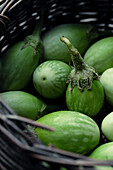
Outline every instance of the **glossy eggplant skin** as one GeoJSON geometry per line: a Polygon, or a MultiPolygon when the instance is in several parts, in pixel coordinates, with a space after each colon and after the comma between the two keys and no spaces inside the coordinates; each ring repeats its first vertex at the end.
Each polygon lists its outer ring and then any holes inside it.
{"type": "Polygon", "coordinates": [[[28,38],[24,41],[19,42],[13,46],[11,47],[2,55],[1,60],[2,68],[2,72],[0,84],[0,92],[3,92],[11,90],[21,90],[25,88],[28,84],[34,70],[37,66],[39,64],[39,60],[42,54],[43,50],[43,46],[38,37],[36,41],[35,41],[31,38],[33,37],[26,37],[28,38]]]}

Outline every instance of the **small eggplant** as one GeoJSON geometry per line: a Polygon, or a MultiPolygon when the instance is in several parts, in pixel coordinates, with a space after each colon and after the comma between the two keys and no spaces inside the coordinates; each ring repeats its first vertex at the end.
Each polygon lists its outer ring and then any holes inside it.
{"type": "Polygon", "coordinates": [[[34,70],[38,65],[39,64],[39,60],[43,53],[43,45],[40,39],[39,32],[39,30],[37,30],[37,33],[35,30],[33,34],[26,37],[25,40],[22,41],[17,43],[11,47],[5,52],[3,54],[1,57],[2,69],[2,73],[0,81],[0,91],[2,92],[12,90],[21,90],[25,88],[29,82],[30,79],[34,70]]]}
{"type": "Polygon", "coordinates": [[[66,92],[66,104],[69,110],[71,110],[81,112],[90,116],[91,117],[95,116],[99,112],[103,105],[104,99],[104,92],[103,87],[99,80],[99,76],[98,75],[93,67],[87,65],[84,61],[79,52],[71,43],[68,39],[63,36],[62,38],[61,36],[61,41],[63,41],[67,46],[71,55],[72,60],[74,67],[69,75],[68,80],[68,86],[66,92]]]}

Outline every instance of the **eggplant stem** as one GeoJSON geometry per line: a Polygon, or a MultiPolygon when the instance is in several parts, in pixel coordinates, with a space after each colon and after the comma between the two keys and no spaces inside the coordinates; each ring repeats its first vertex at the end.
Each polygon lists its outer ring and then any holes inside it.
{"type": "Polygon", "coordinates": [[[71,55],[71,58],[76,71],[76,72],[82,70],[86,68],[86,65],[80,53],[79,52],[71,43],[66,37],[63,36],[59,39],[66,44],[68,48],[71,55]]]}

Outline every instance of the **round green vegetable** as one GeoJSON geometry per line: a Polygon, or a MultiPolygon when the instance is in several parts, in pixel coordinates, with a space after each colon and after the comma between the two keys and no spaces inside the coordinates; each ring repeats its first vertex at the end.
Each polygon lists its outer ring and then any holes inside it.
{"type": "Polygon", "coordinates": [[[46,107],[45,103],[41,100],[34,96],[28,93],[21,91],[11,91],[7,92],[1,93],[1,96],[6,103],[19,115],[25,117],[32,119],[36,119],[43,111],[46,107]]]}
{"type": "Polygon", "coordinates": [[[52,144],[52,145],[61,149],[77,153],[82,154],[86,154],[88,153],[98,145],[100,137],[100,132],[98,127],[95,121],[88,116],[84,114],[78,112],[72,111],[57,111],[52,113],[51,113],[44,116],[37,120],[37,122],[47,125],[54,128],[54,131],[52,132],[42,129],[36,128],[36,132],[38,137],[44,144],[48,145],[52,144]]]}
{"type": "Polygon", "coordinates": [[[78,51],[70,42],[67,38],[63,37],[61,37],[61,39],[68,47],[71,55],[74,68],[69,75],[68,82],[68,86],[66,92],[66,104],[69,110],[73,110],[76,111],[81,112],[88,115],[92,117],[99,113],[99,112],[103,105],[104,99],[104,92],[103,87],[100,82],[99,79],[98,75],[93,68],[85,64],[84,60],[83,59],[78,51]]]}
{"type": "Polygon", "coordinates": [[[64,95],[66,88],[66,81],[71,70],[70,66],[69,66],[65,63],[61,61],[56,60],[52,60],[50,61],[46,61],[40,64],[35,70],[33,74],[33,82],[36,89],[42,96],[50,99],[54,99],[62,97],[64,95]]]}
{"type": "Polygon", "coordinates": [[[113,112],[109,113],[103,120],[101,126],[102,131],[105,137],[111,141],[113,141],[113,112]]]}
{"type": "Polygon", "coordinates": [[[89,156],[90,157],[94,159],[103,160],[113,160],[113,142],[108,142],[110,143],[106,143],[101,145],[94,150],[89,156]]]}
{"type": "Polygon", "coordinates": [[[106,69],[113,67],[113,36],[111,37],[104,38],[100,40],[95,43],[90,47],[89,47],[84,56],[84,61],[89,65],[95,68],[98,73],[98,74],[102,74],[106,69]]]}
{"type": "Polygon", "coordinates": [[[45,55],[44,59],[47,60],[60,60],[67,63],[71,61],[71,58],[66,47],[61,44],[60,39],[61,36],[64,36],[71,40],[72,43],[77,47],[81,54],[83,54],[87,49],[93,41],[96,37],[97,39],[97,32],[93,26],[89,24],[65,24],[57,26],[44,34],[42,39],[44,46],[45,51],[45,55]]]}
{"type": "Polygon", "coordinates": [[[106,98],[108,102],[112,105],[113,105],[113,67],[111,68],[110,68],[103,72],[103,73],[100,78],[101,84],[103,85],[105,93],[106,98]]]}

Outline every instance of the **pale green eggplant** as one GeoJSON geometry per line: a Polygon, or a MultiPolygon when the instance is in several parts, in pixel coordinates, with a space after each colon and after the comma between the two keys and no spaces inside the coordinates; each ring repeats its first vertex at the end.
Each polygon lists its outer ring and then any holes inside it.
{"type": "Polygon", "coordinates": [[[113,34],[112,36],[100,39],[100,40],[96,42],[92,45],[89,47],[84,56],[84,60],[86,63],[87,64],[93,67],[94,67],[97,72],[97,73],[101,75],[104,71],[110,68],[113,68],[113,34]]]}

